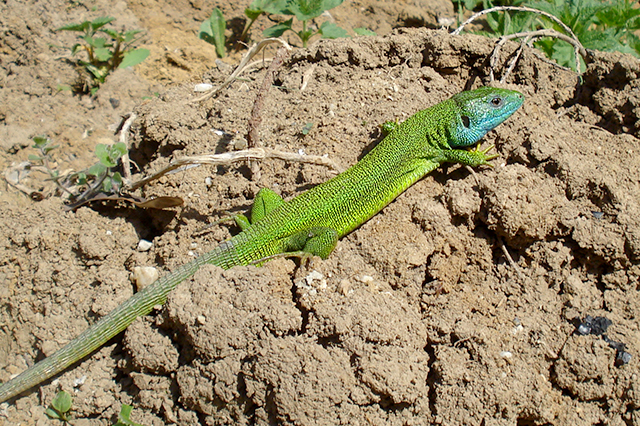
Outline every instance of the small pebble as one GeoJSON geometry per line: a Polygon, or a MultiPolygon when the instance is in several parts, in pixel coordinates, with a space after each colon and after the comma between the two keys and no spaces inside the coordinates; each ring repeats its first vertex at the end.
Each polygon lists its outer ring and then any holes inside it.
{"type": "Polygon", "coordinates": [[[153,243],[149,241],[142,239],[140,239],[137,248],[137,250],[141,252],[145,252],[150,250],[153,245],[153,243]]]}
{"type": "Polygon", "coordinates": [[[238,136],[233,141],[233,149],[236,150],[243,150],[248,148],[248,143],[246,139],[242,137],[238,136]]]}
{"type": "Polygon", "coordinates": [[[75,388],[76,387],[78,387],[84,384],[88,376],[84,375],[80,377],[75,379],[72,386],[75,388]]]}
{"type": "Polygon", "coordinates": [[[309,286],[314,280],[320,280],[324,279],[324,276],[320,273],[319,272],[314,270],[315,271],[310,272],[305,278],[306,281],[309,286]]]}
{"type": "Polygon", "coordinates": [[[201,84],[196,84],[194,87],[194,92],[206,92],[212,89],[213,87],[213,85],[206,83],[199,83],[201,84]]]}
{"type": "Polygon", "coordinates": [[[159,277],[159,273],[155,267],[150,267],[146,266],[142,267],[138,266],[133,268],[132,275],[132,280],[135,284],[138,292],[139,291],[156,281],[159,277]]]}
{"type": "Polygon", "coordinates": [[[370,283],[374,281],[373,277],[366,275],[361,276],[363,277],[356,277],[357,280],[361,282],[366,284],[370,283]]]}
{"type": "Polygon", "coordinates": [[[351,283],[346,279],[342,279],[338,285],[338,292],[344,296],[347,296],[351,291],[351,283]]]}

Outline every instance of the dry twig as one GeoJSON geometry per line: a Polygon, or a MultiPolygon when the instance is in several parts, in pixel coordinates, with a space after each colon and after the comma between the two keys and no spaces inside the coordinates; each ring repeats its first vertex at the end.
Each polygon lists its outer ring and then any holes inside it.
{"type": "MultiPolygon", "coordinates": [[[[472,16],[460,25],[452,34],[459,35],[465,26],[482,16],[492,12],[501,11],[518,11],[535,13],[545,16],[558,24],[567,32],[568,36],[551,29],[545,29],[541,30],[516,33],[502,36],[494,49],[491,58],[491,81],[493,81],[493,68],[497,60],[498,53],[506,41],[518,38],[525,38],[525,43],[529,43],[532,40],[543,37],[552,37],[557,38],[569,43],[573,46],[576,59],[576,70],[579,75],[581,72],[581,65],[578,56],[587,57],[587,52],[577,37],[570,28],[555,16],[547,12],[532,8],[527,7],[505,6],[499,6],[480,11],[472,16]]],[[[518,51],[514,60],[512,60],[507,71],[501,80],[502,83],[512,70],[521,52],[522,47],[518,51]]]]}
{"type": "Polygon", "coordinates": [[[129,143],[128,145],[127,135],[133,122],[138,116],[133,112],[132,112],[122,126],[120,130],[119,142],[121,142],[125,144],[127,148],[126,153],[121,157],[123,168],[123,173],[125,182],[130,182],[131,180],[130,157],[129,156],[129,143]]]}
{"type": "Polygon", "coordinates": [[[175,170],[181,168],[186,168],[190,166],[198,166],[203,164],[218,165],[226,165],[241,161],[254,160],[272,158],[292,162],[308,163],[326,166],[334,170],[340,171],[340,168],[331,160],[328,157],[296,154],[277,151],[265,148],[254,148],[250,149],[219,154],[207,154],[196,156],[184,157],[171,162],[168,166],[148,177],[142,179],[131,184],[130,190],[134,190],[175,170]]]}
{"type": "Polygon", "coordinates": [[[288,50],[292,50],[291,46],[285,41],[279,38],[269,38],[262,40],[258,43],[254,44],[244,56],[240,63],[231,75],[227,78],[223,84],[207,93],[195,99],[187,101],[187,103],[192,103],[201,102],[214,96],[221,92],[225,88],[238,77],[239,74],[247,68],[249,62],[261,49],[270,44],[275,43],[279,43],[288,50]]]}

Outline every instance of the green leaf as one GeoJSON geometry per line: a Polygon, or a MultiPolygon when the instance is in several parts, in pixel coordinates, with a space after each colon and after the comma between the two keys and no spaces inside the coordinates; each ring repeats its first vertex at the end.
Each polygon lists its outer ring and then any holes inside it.
{"type": "Polygon", "coordinates": [[[101,163],[96,163],[87,170],[87,175],[96,176],[94,177],[99,177],[106,173],[107,169],[105,165],[101,163]]]}
{"type": "Polygon", "coordinates": [[[105,67],[97,67],[87,62],[81,61],[80,63],[89,71],[93,74],[96,79],[101,83],[105,80],[109,72],[109,69],[105,67]]]}
{"type": "Polygon", "coordinates": [[[102,186],[103,192],[108,193],[112,192],[113,185],[111,179],[107,178],[102,182],[102,186]]]}
{"type": "Polygon", "coordinates": [[[247,17],[252,21],[254,21],[263,13],[265,13],[261,10],[254,10],[247,8],[244,12],[247,17]]]}
{"type": "Polygon", "coordinates": [[[108,43],[107,42],[106,38],[102,37],[93,37],[92,40],[91,44],[94,48],[98,49],[99,48],[111,47],[113,45],[108,43]]]}
{"type": "Polygon", "coordinates": [[[320,26],[319,31],[323,38],[332,39],[347,37],[349,37],[347,31],[340,27],[339,27],[334,23],[327,21],[320,26]]]}
{"type": "Polygon", "coordinates": [[[263,33],[264,37],[279,37],[288,30],[292,30],[292,26],[293,18],[280,24],[278,24],[264,30],[263,33]]]}
{"type": "Polygon", "coordinates": [[[148,49],[143,48],[139,48],[128,52],[125,54],[122,61],[118,67],[121,68],[125,68],[137,65],[143,61],[149,56],[150,52],[148,49]]]}
{"type": "Polygon", "coordinates": [[[114,144],[112,148],[112,152],[117,153],[117,158],[119,158],[124,155],[128,153],[127,145],[122,142],[118,142],[114,144]]]}
{"type": "Polygon", "coordinates": [[[59,147],[59,145],[48,145],[47,143],[47,145],[43,147],[42,151],[46,154],[47,154],[51,151],[59,147]]]}
{"type": "Polygon", "coordinates": [[[215,40],[214,42],[211,26],[209,19],[207,19],[201,23],[199,30],[198,37],[199,38],[207,42],[207,43],[215,45],[215,40]]]}
{"type": "Polygon", "coordinates": [[[359,28],[354,28],[354,31],[357,35],[362,36],[375,36],[377,35],[375,32],[363,27],[357,27],[359,28]]]}
{"type": "Polygon", "coordinates": [[[83,172],[79,172],[75,175],[77,176],[77,181],[78,185],[86,185],[87,183],[87,175],[83,172]]]}
{"type": "Polygon", "coordinates": [[[34,148],[36,148],[40,149],[45,147],[49,141],[49,139],[45,136],[36,136],[31,139],[34,141],[34,148]]]}
{"type": "Polygon", "coordinates": [[[122,184],[123,180],[123,179],[120,173],[115,171],[111,177],[112,181],[118,185],[119,186],[122,184]]]}
{"type": "Polygon", "coordinates": [[[72,55],[75,55],[78,51],[83,49],[83,46],[81,44],[77,43],[70,49],[72,55]]]}
{"type": "Polygon", "coordinates": [[[105,48],[101,47],[94,50],[94,56],[98,61],[103,62],[107,62],[112,56],[112,52],[109,48],[105,48]]]}
{"type": "Polygon", "coordinates": [[[59,413],[63,414],[67,412],[71,409],[72,403],[72,397],[68,392],[64,391],[60,391],[54,398],[51,403],[51,407],[55,409],[59,413]]]}
{"type": "Polygon", "coordinates": [[[313,122],[307,122],[303,127],[301,131],[302,134],[306,136],[311,130],[314,124],[313,122]]]}
{"type": "Polygon", "coordinates": [[[464,0],[464,5],[466,9],[470,10],[474,10],[478,5],[482,4],[482,0],[464,0]]]}
{"type": "Polygon", "coordinates": [[[288,0],[254,0],[251,4],[248,9],[255,11],[260,11],[265,12],[270,14],[289,15],[293,14],[288,10],[287,2],[288,4],[288,0]]]}
{"type": "Polygon", "coordinates": [[[124,43],[128,43],[127,44],[134,40],[136,35],[144,31],[140,30],[130,30],[125,33],[123,39],[124,43]]]}
{"type": "Polygon", "coordinates": [[[120,412],[118,416],[118,422],[112,426],[144,426],[134,422],[129,419],[132,410],[132,406],[126,404],[122,404],[120,412]]]}
{"type": "Polygon", "coordinates": [[[110,150],[108,146],[104,144],[97,144],[95,150],[95,155],[104,166],[109,167],[114,167],[118,164],[111,159],[110,150]]]}
{"type": "Polygon", "coordinates": [[[29,154],[28,156],[28,160],[32,162],[41,162],[43,159],[44,158],[33,154],[29,154]]]}
{"type": "Polygon", "coordinates": [[[298,32],[297,33],[303,43],[303,47],[306,48],[309,40],[313,35],[315,35],[314,31],[310,29],[304,30],[302,30],[298,32]]]}
{"type": "Polygon", "coordinates": [[[85,35],[80,37],[86,44],[92,47],[95,47],[95,42],[93,36],[89,35],[85,35]]]}
{"type": "Polygon", "coordinates": [[[224,34],[226,27],[226,21],[225,21],[222,13],[219,8],[215,8],[212,13],[211,17],[209,19],[211,30],[211,34],[213,38],[216,49],[217,55],[221,58],[226,56],[225,45],[225,39],[224,34]]]}
{"type": "Polygon", "coordinates": [[[61,417],[55,410],[51,408],[47,408],[45,412],[45,413],[49,418],[54,419],[61,419],[61,417]]]}
{"type": "Polygon", "coordinates": [[[85,22],[78,24],[69,24],[62,27],[56,29],[55,31],[72,31],[85,32],[89,27],[91,23],[89,21],[85,21],[85,22]]]}
{"type": "Polygon", "coordinates": [[[325,11],[336,7],[341,4],[344,0],[291,0],[288,4],[288,10],[294,14],[298,20],[305,21],[321,15],[325,11]]]}
{"type": "Polygon", "coordinates": [[[111,17],[101,17],[97,18],[90,23],[94,30],[95,30],[115,20],[115,18],[111,17]]]}

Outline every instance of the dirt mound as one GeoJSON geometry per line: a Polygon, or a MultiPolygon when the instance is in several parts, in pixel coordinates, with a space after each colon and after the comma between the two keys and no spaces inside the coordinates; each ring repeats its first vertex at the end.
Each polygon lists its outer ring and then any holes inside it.
{"type": "MultiPolygon", "coordinates": [[[[640,424],[640,383],[638,373],[640,294],[640,190],[638,61],[624,55],[596,54],[582,77],[548,64],[526,49],[508,82],[527,97],[522,109],[484,139],[501,153],[494,166],[471,173],[456,165],[432,173],[343,240],[329,259],[301,269],[291,260],[276,260],[263,268],[241,267],[226,271],[206,266],[172,293],[165,308],[137,321],[119,338],[36,392],[25,395],[1,413],[9,424],[42,422],[44,407],[60,387],[74,392],[76,424],[110,424],[123,402],[134,406],[133,420],[145,424],[391,424],[555,425],[640,424]],[[575,333],[586,315],[607,317],[612,323],[605,335],[575,333]],[[623,343],[632,360],[627,365],[616,360],[617,351],[609,342],[623,343]]],[[[265,160],[256,180],[247,166],[201,167],[166,176],[142,189],[145,195],[181,196],[186,202],[174,217],[120,207],[62,213],[57,199],[35,203],[4,193],[0,207],[4,225],[0,292],[0,380],[4,381],[62,345],[133,293],[128,274],[135,266],[157,266],[169,270],[206,251],[237,230],[222,225],[196,233],[210,218],[247,209],[258,189],[267,186],[288,199],[336,174],[323,166],[265,160]],[[150,252],[136,251],[139,238],[154,240],[150,252]]],[[[442,30],[398,30],[387,36],[324,41],[296,52],[280,71],[266,101],[259,133],[264,146],[285,151],[328,156],[346,169],[381,139],[379,124],[388,120],[401,120],[464,89],[486,83],[492,40],[474,36],[452,37],[442,30]],[[303,77],[311,73],[308,86],[300,91],[303,77]]],[[[184,103],[194,96],[191,85],[176,86],[137,106],[131,139],[134,157],[147,173],[159,169],[171,159],[185,155],[226,151],[242,138],[265,71],[260,66],[205,103],[184,103]]],[[[226,79],[227,73],[213,68],[204,77],[215,86],[226,79]]]]}

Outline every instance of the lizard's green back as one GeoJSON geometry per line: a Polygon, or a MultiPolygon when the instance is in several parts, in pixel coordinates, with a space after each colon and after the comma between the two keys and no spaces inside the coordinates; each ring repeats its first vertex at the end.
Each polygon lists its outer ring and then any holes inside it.
{"type": "Polygon", "coordinates": [[[523,96],[517,91],[486,87],[463,93],[416,114],[397,127],[376,147],[358,163],[345,172],[289,201],[261,202],[274,195],[258,196],[255,204],[265,205],[264,211],[258,214],[252,213],[253,223],[244,227],[242,232],[214,249],[162,278],[135,295],[99,321],[63,348],[0,387],[0,403],[34,386],[59,372],[92,352],[128,326],[137,316],[148,314],[154,305],[164,304],[168,294],[175,286],[195,273],[203,264],[210,263],[226,269],[255,262],[270,256],[290,252],[304,252],[326,258],[333,249],[338,238],[347,234],[370,218],[415,182],[444,162],[462,163],[471,166],[485,164],[494,157],[483,151],[461,149],[475,144],[489,131],[513,114],[522,104],[523,96]]]}

